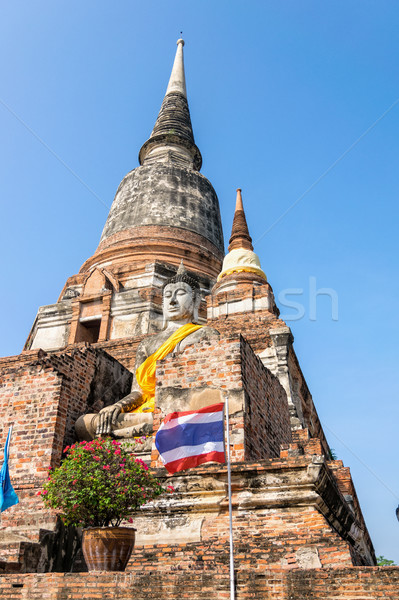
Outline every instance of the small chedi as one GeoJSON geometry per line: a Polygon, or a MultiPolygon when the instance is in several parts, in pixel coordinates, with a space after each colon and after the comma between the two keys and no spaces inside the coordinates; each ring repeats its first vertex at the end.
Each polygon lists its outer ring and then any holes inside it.
{"type": "Polygon", "coordinates": [[[273,292],[253,247],[244,212],[241,189],[237,193],[232,231],[226,256],[217,193],[200,171],[202,158],[194,139],[187,99],[183,58],[183,42],[180,38],[167,90],[151,135],[139,151],[139,164],[120,183],[97,249],[76,274],[69,277],[55,304],[40,307],[22,354],[0,359],[0,437],[4,444],[9,426],[14,425],[9,468],[19,503],[2,512],[0,528],[0,598],[26,599],[42,597],[79,599],[110,598],[146,600],[161,598],[173,600],[184,597],[212,600],[229,597],[229,520],[226,465],[212,463],[168,476],[153,441],[164,417],[173,411],[196,410],[229,399],[235,585],[236,599],[310,599],[397,598],[399,575],[397,567],[377,567],[375,555],[349,471],[340,460],[333,460],[312,398],[294,350],[292,333],[279,315],[273,292]],[[137,453],[161,483],[174,486],[174,492],[160,497],[131,516],[137,533],[136,547],[124,573],[88,573],[79,548],[79,533],[63,525],[55,512],[45,507],[39,495],[51,469],[60,464],[65,446],[98,436],[110,436],[133,442],[137,453]]]}

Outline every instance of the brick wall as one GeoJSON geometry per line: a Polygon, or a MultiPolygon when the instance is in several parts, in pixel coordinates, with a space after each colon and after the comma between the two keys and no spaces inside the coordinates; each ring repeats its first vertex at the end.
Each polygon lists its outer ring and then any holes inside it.
{"type": "MultiPolygon", "coordinates": [[[[240,568],[256,571],[269,567],[296,569],[315,567],[325,568],[351,566],[354,540],[351,535],[353,523],[359,528],[353,514],[341,496],[325,462],[318,457],[303,456],[266,460],[259,462],[232,463],[232,496],[234,541],[240,568]]],[[[207,465],[192,471],[165,478],[163,469],[158,471],[159,476],[175,487],[175,492],[169,497],[159,500],[156,508],[149,507],[134,516],[134,525],[137,529],[138,541],[135,554],[129,565],[129,569],[138,571],[145,570],[155,562],[158,570],[168,572],[184,559],[187,568],[197,569],[198,561],[213,561],[213,568],[222,569],[227,563],[229,528],[226,466],[207,465]]]]}
{"type": "MultiPolygon", "coordinates": [[[[291,442],[291,435],[288,406],[285,392],[278,380],[267,370],[246,341],[239,335],[217,341],[206,340],[186,348],[184,352],[176,356],[170,355],[157,363],[157,409],[154,416],[154,430],[158,429],[161,419],[171,410],[192,410],[187,391],[220,390],[220,399],[208,402],[223,401],[225,393],[229,394],[230,403],[231,456],[233,461],[261,459],[279,455],[280,444],[291,442]],[[168,399],[173,397],[173,405],[168,399]]],[[[153,457],[153,466],[157,465],[157,452],[153,457]]]]}
{"type": "Polygon", "coordinates": [[[10,464],[15,480],[25,482],[33,478],[43,478],[49,466],[56,464],[60,459],[64,445],[74,440],[74,424],[77,418],[90,407],[101,407],[102,403],[118,399],[129,392],[131,381],[131,374],[121,365],[101,351],[83,345],[63,352],[48,354],[41,351],[32,351],[22,355],[19,360],[11,357],[9,361],[2,360],[0,380],[0,410],[2,417],[0,424],[0,439],[4,439],[10,424],[14,425],[10,464]]]}
{"type": "MultiPolygon", "coordinates": [[[[270,331],[286,328],[285,322],[279,318],[279,311],[275,304],[271,286],[267,283],[260,284],[256,281],[251,282],[249,274],[241,273],[233,273],[214,286],[211,296],[206,297],[209,317],[208,323],[220,331],[223,337],[228,337],[234,334],[243,336],[257,354],[264,354],[266,349],[273,349],[273,336],[270,331]],[[222,291],[224,283],[222,282],[230,278],[230,286],[226,291],[222,291]],[[269,307],[261,309],[262,302],[269,307]],[[216,318],[212,314],[220,314],[216,318]]],[[[329,449],[314,403],[291,342],[288,347],[287,362],[282,370],[286,370],[289,375],[290,385],[286,382],[291,388],[292,399],[299,410],[300,425],[308,428],[312,436],[320,439],[324,454],[329,458],[329,449]],[[302,423],[302,414],[305,419],[302,423]]],[[[268,366],[277,374],[281,369],[281,365],[277,366],[277,355],[268,366]]]]}
{"type": "Polygon", "coordinates": [[[65,432],[65,419],[66,413],[65,406],[59,404],[64,376],[44,358],[38,358],[30,364],[18,366],[18,363],[2,372],[0,387],[0,409],[2,416],[0,427],[0,438],[4,441],[10,425],[14,425],[10,461],[10,471],[16,484],[26,482],[32,478],[41,479],[45,477],[48,467],[53,463],[52,458],[59,459],[65,432]]]}
{"type": "Polygon", "coordinates": [[[132,375],[121,365],[102,351],[81,344],[65,352],[48,354],[42,351],[30,351],[1,361],[0,388],[0,435],[2,452],[9,426],[13,424],[13,435],[11,444],[9,465],[12,482],[21,502],[2,514],[1,531],[15,530],[24,539],[38,540],[40,527],[53,527],[54,519],[51,512],[44,510],[42,500],[36,495],[48,473],[48,469],[59,464],[64,446],[75,441],[74,424],[77,418],[90,408],[103,406],[101,401],[109,399],[115,395],[117,399],[129,393],[132,375]]]}
{"type": "Polygon", "coordinates": [[[292,345],[289,350],[288,359],[288,366],[293,389],[293,393],[297,398],[300,404],[306,425],[312,437],[318,438],[321,442],[324,455],[329,459],[329,446],[319,419],[318,414],[304,376],[300,367],[299,362],[292,345]]]}
{"type": "Polygon", "coordinates": [[[331,598],[339,598],[339,600],[376,600],[380,598],[396,600],[399,596],[399,567],[355,567],[351,568],[328,570],[312,570],[292,572],[286,575],[286,593],[285,598],[299,597],[303,600],[331,600],[331,598]]]}
{"type": "MultiPolygon", "coordinates": [[[[0,576],[0,598],[7,600],[67,600],[95,600],[109,598],[117,600],[149,600],[182,600],[186,598],[193,600],[229,600],[230,596],[228,575],[225,571],[213,572],[203,569],[187,571],[183,568],[171,573],[158,573],[156,569],[138,573],[120,573],[46,574],[6,575],[0,576]]],[[[236,600],[330,600],[334,598],[341,600],[376,600],[382,598],[389,600],[397,600],[399,585],[399,567],[374,567],[365,568],[354,567],[335,570],[321,570],[317,569],[298,571],[265,570],[261,572],[240,571],[236,572],[236,600]]]]}
{"type": "Polygon", "coordinates": [[[139,344],[145,336],[135,338],[127,338],[116,340],[111,340],[94,344],[93,347],[103,349],[108,354],[114,358],[132,372],[133,372],[135,364],[136,351],[139,344]]]}
{"type": "MultiPolygon", "coordinates": [[[[269,332],[270,329],[286,326],[285,322],[280,319],[274,314],[267,310],[255,312],[244,312],[220,317],[214,320],[211,320],[207,323],[218,330],[223,337],[229,337],[234,333],[237,335],[242,335],[250,344],[253,350],[257,353],[272,345],[272,341],[269,332]]],[[[206,298],[209,301],[210,295],[206,298]]]]}
{"type": "MultiPolygon", "coordinates": [[[[310,563],[321,568],[335,568],[352,565],[351,555],[348,543],[343,541],[330,527],[321,514],[314,508],[308,507],[291,509],[287,508],[263,509],[234,510],[233,523],[235,557],[240,569],[255,572],[263,572],[265,568],[301,569],[310,563]]],[[[199,569],[218,571],[229,569],[229,531],[227,501],[218,515],[213,512],[201,514],[194,510],[191,519],[202,517],[201,532],[201,541],[194,543],[179,543],[178,531],[168,544],[158,544],[151,546],[137,547],[126,569],[137,573],[156,568],[158,572],[172,572],[183,568],[194,571],[199,569]]],[[[180,515],[180,522],[185,518],[183,511],[180,515]]]]}
{"type": "Polygon", "coordinates": [[[133,265],[132,272],[136,262],[146,265],[157,260],[178,266],[182,258],[187,269],[205,276],[215,279],[220,271],[223,256],[219,249],[205,237],[187,229],[156,225],[146,225],[134,228],[134,238],[130,229],[113,234],[101,243],[93,256],[86,260],[80,270],[80,274],[89,271],[95,263],[101,267],[104,263],[108,266],[111,260],[113,270],[133,265]]]}
{"type": "Polygon", "coordinates": [[[280,445],[286,443],[291,439],[290,418],[286,394],[278,380],[263,364],[259,358],[255,355],[251,346],[241,337],[241,372],[246,400],[246,409],[244,422],[245,460],[257,460],[270,457],[277,457],[280,453],[280,445]]]}
{"type": "MultiPolygon", "coordinates": [[[[347,543],[340,539],[331,529],[321,514],[314,508],[296,508],[295,510],[284,508],[235,511],[233,521],[235,557],[240,569],[256,572],[263,572],[265,568],[302,569],[307,559],[322,568],[333,568],[352,565],[351,554],[347,543]]],[[[201,529],[202,543],[179,545],[168,545],[138,548],[127,569],[136,572],[149,567],[156,562],[157,570],[167,572],[176,569],[176,564],[183,564],[188,569],[196,569],[200,564],[204,569],[228,570],[229,560],[229,525],[227,510],[217,515],[205,515],[201,529]]]]}
{"type": "MultiPolygon", "coordinates": [[[[328,461],[329,467],[336,481],[340,491],[353,510],[356,515],[356,517],[360,524],[364,535],[369,545],[372,546],[371,538],[370,538],[361,508],[354,485],[349,467],[344,467],[341,460],[328,461]]],[[[354,564],[358,564],[356,555],[353,555],[354,564]]]]}
{"type": "MultiPolygon", "coordinates": [[[[266,567],[304,569],[308,563],[325,568],[351,565],[351,543],[348,538],[354,518],[338,490],[334,479],[323,461],[320,441],[303,431],[296,432],[292,443],[285,392],[276,378],[268,371],[243,337],[223,337],[220,342],[211,340],[187,347],[182,354],[169,356],[158,364],[157,376],[158,424],[162,411],[161,400],[169,394],[176,403],[188,398],[187,394],[205,389],[229,393],[233,408],[231,427],[233,447],[233,500],[237,558],[242,568],[261,574],[266,567]],[[235,462],[262,458],[262,464],[235,462]],[[281,458],[278,452],[280,443],[285,444],[281,458]]],[[[130,386],[130,374],[118,363],[101,350],[82,345],[57,353],[29,352],[2,362],[3,368],[0,391],[0,407],[5,415],[2,432],[3,438],[11,418],[15,420],[15,436],[12,448],[11,472],[22,503],[4,514],[1,528],[21,532],[29,539],[38,540],[40,527],[54,527],[53,515],[44,512],[37,492],[49,466],[60,460],[63,445],[72,441],[74,419],[89,407],[98,409],[106,394],[126,394],[130,386]],[[124,384],[113,385],[121,377],[124,384]]],[[[141,532],[153,528],[155,534],[170,535],[171,544],[152,546],[154,542],[139,544],[129,569],[134,570],[137,576],[144,571],[164,571],[167,575],[184,563],[189,570],[201,569],[223,571],[228,563],[228,521],[225,467],[210,466],[182,476],[183,488],[179,487],[179,477],[171,480],[179,488],[169,503],[156,511],[138,516],[141,532]],[[184,544],[179,541],[180,533],[188,538],[184,544]]],[[[342,472],[342,492],[349,490],[346,473],[342,472]]],[[[176,404],[175,409],[189,408],[176,404]]]]}

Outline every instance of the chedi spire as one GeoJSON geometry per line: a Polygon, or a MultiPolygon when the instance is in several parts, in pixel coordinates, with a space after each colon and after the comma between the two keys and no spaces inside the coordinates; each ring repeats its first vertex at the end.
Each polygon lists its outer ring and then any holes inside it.
{"type": "Polygon", "coordinates": [[[166,93],[166,95],[177,92],[187,97],[185,77],[184,62],[183,48],[185,43],[181,37],[177,42],[177,49],[173,66],[171,74],[166,93]]]}
{"type": "Polygon", "coordinates": [[[187,98],[183,52],[184,40],[180,38],[177,42],[177,49],[173,66],[166,93],[158,116],[150,137],[141,148],[139,155],[139,161],[141,165],[148,164],[154,160],[159,161],[185,162],[196,170],[200,170],[202,163],[201,153],[195,144],[187,98]]]}
{"type": "Polygon", "coordinates": [[[252,273],[266,280],[266,276],[261,268],[259,259],[257,255],[253,250],[252,239],[249,233],[242,200],[241,188],[237,188],[237,192],[235,212],[233,221],[232,230],[229,242],[228,253],[225,257],[223,263],[222,270],[218,277],[218,281],[229,274],[243,272],[252,273]]]}
{"type": "Polygon", "coordinates": [[[179,38],[172,70],[164,99],[155,125],[149,138],[142,147],[139,154],[140,165],[125,176],[120,184],[106,222],[96,253],[86,261],[81,270],[83,274],[95,267],[111,269],[122,268],[135,269],[142,265],[159,261],[177,267],[183,256],[187,269],[215,279],[220,270],[224,247],[219,205],[216,194],[211,184],[199,171],[202,161],[200,152],[195,144],[186,94],[183,53],[184,42],[179,38]]]}
{"type": "Polygon", "coordinates": [[[249,232],[242,201],[242,191],[239,187],[237,191],[235,212],[233,222],[231,235],[228,248],[229,252],[236,248],[245,248],[252,251],[253,250],[252,239],[249,232]]]}

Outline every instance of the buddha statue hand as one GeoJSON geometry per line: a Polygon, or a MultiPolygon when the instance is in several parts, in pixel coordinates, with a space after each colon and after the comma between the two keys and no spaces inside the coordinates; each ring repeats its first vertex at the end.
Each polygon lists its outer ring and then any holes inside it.
{"type": "Polygon", "coordinates": [[[126,397],[112,405],[103,408],[98,414],[98,421],[96,431],[96,436],[110,435],[117,424],[118,416],[122,413],[127,413],[140,406],[142,399],[142,395],[138,392],[134,391],[126,397]]]}

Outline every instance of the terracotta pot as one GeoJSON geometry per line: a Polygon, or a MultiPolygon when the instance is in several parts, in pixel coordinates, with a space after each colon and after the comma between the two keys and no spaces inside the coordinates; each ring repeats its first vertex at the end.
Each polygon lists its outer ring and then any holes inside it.
{"type": "Polygon", "coordinates": [[[132,552],[134,546],[136,529],[128,527],[91,527],[83,530],[82,547],[85,560],[89,571],[124,571],[132,552]]]}

